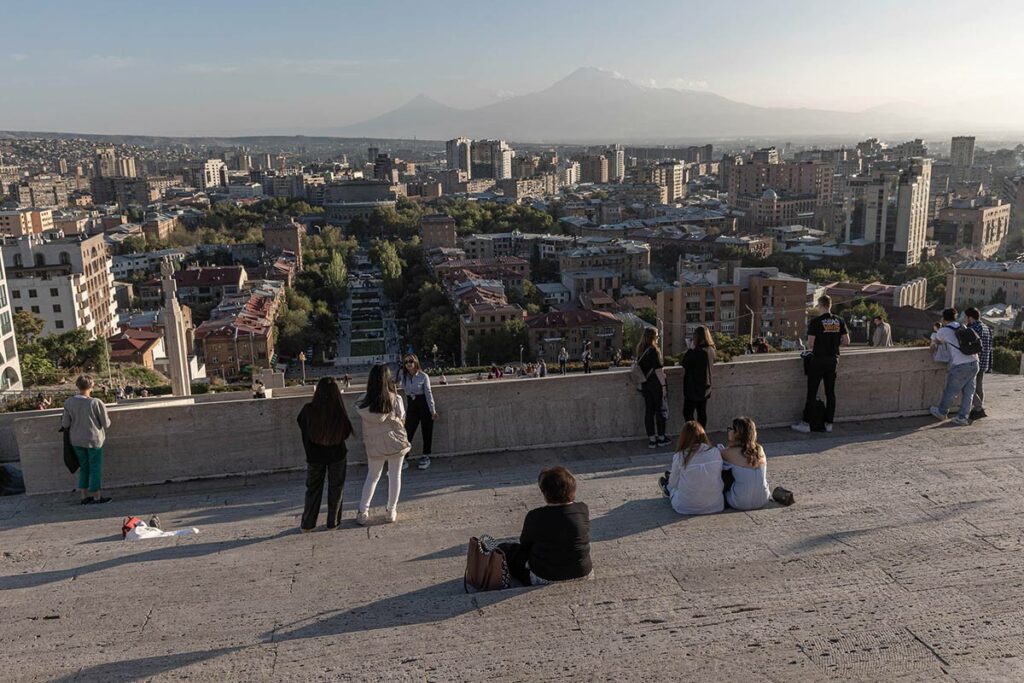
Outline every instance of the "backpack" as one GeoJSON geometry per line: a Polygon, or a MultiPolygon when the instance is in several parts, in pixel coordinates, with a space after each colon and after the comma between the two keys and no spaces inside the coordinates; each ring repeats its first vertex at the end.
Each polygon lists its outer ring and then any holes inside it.
{"type": "Polygon", "coordinates": [[[957,327],[947,326],[954,331],[958,343],[955,347],[964,355],[976,355],[981,353],[982,349],[982,344],[980,336],[972,329],[964,325],[960,325],[957,327]]]}
{"type": "Polygon", "coordinates": [[[821,399],[816,399],[814,403],[812,404],[808,422],[812,431],[817,432],[822,432],[826,431],[825,425],[826,405],[821,399]]]}
{"type": "Polygon", "coordinates": [[[511,587],[511,579],[507,559],[505,554],[490,536],[480,536],[470,538],[464,582],[464,588],[467,593],[505,589],[511,587]]]}
{"type": "Polygon", "coordinates": [[[632,382],[636,385],[638,390],[640,390],[640,385],[643,385],[649,378],[651,373],[645,371],[640,367],[640,362],[650,350],[649,346],[632,364],[629,375],[632,382]]]}

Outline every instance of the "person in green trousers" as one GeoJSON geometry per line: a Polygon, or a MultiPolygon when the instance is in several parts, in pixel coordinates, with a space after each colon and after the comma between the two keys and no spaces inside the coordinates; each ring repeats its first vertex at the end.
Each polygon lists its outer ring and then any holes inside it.
{"type": "Polygon", "coordinates": [[[68,430],[71,444],[78,458],[80,466],[78,484],[82,496],[81,504],[96,504],[110,502],[110,498],[101,496],[102,464],[102,450],[105,439],[105,431],[111,425],[104,403],[100,400],[90,396],[95,383],[89,375],[82,374],[75,380],[79,393],[69,398],[65,403],[61,422],[62,428],[68,430]]]}

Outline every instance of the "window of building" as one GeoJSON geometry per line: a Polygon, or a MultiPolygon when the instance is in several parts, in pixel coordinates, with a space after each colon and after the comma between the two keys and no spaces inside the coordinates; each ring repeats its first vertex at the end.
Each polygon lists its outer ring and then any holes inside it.
{"type": "Polygon", "coordinates": [[[9,312],[5,311],[0,314],[0,332],[5,335],[10,333],[13,329],[11,316],[9,312]]]}
{"type": "Polygon", "coordinates": [[[38,253],[34,256],[35,266],[40,267],[45,266],[45,258],[44,254],[38,253]]]}
{"type": "Polygon", "coordinates": [[[29,298],[36,298],[37,296],[37,290],[33,289],[28,289],[29,298]]]}
{"type": "Polygon", "coordinates": [[[31,306],[30,308],[31,312],[36,314],[40,313],[40,307],[38,306],[31,306]]]}
{"type": "Polygon", "coordinates": [[[55,321],[55,325],[56,329],[64,329],[64,322],[61,320],[57,320],[59,321],[55,321]]]}
{"type": "Polygon", "coordinates": [[[20,290],[11,290],[11,298],[14,299],[19,299],[21,298],[21,294],[20,290]]]}
{"type": "Polygon", "coordinates": [[[61,305],[59,304],[53,304],[52,308],[54,313],[60,313],[61,311],[61,305]]]}
{"type": "Polygon", "coordinates": [[[59,290],[56,288],[49,288],[49,293],[51,297],[57,297],[59,294],[59,290]]]}
{"type": "Polygon", "coordinates": [[[4,346],[5,354],[8,360],[13,359],[16,355],[16,343],[14,337],[9,337],[4,340],[4,346]]]}
{"type": "Polygon", "coordinates": [[[66,252],[61,252],[59,256],[59,260],[60,264],[65,265],[71,265],[71,260],[70,255],[66,252]]]}
{"type": "Polygon", "coordinates": [[[24,309],[20,306],[15,306],[14,309],[15,312],[19,312],[23,310],[24,309]]]}
{"type": "Polygon", "coordinates": [[[8,304],[7,290],[5,285],[0,285],[0,307],[6,307],[8,304]]]}
{"type": "Polygon", "coordinates": [[[15,254],[13,258],[13,265],[16,267],[23,267],[23,259],[21,254],[15,254]]]}

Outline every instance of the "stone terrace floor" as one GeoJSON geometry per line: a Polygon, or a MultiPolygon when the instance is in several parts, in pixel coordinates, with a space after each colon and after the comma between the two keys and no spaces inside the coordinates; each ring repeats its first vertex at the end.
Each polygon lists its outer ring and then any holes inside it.
{"type": "Polygon", "coordinates": [[[765,433],[771,482],[794,490],[796,506],[680,519],[660,496],[654,480],[671,456],[636,443],[440,460],[427,472],[408,471],[398,524],[357,528],[352,512],[366,468],[352,466],[346,488],[344,527],[335,532],[296,533],[304,477],[299,473],[121,490],[107,507],[81,508],[66,496],[0,498],[0,680],[377,680],[398,681],[707,680],[1024,681],[1024,378],[991,378],[989,418],[964,429],[921,418],[838,425],[833,435],[802,435],[779,429],[765,433]],[[461,587],[466,541],[470,535],[516,536],[525,511],[542,503],[534,483],[540,466],[560,461],[579,475],[579,497],[592,508],[596,581],[467,596],[461,587]],[[124,543],[119,536],[121,516],[159,514],[167,527],[199,526],[200,536],[124,543]]]}

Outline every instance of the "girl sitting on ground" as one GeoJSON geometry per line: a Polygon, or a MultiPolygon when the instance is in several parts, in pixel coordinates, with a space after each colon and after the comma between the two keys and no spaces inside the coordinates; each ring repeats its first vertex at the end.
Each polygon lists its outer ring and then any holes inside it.
{"type": "Polygon", "coordinates": [[[740,510],[749,510],[760,509],[766,505],[771,496],[766,476],[766,457],[763,449],[758,443],[755,423],[748,417],[736,417],[728,430],[728,447],[722,451],[723,467],[732,480],[725,490],[726,501],[730,507],[740,510]]]}
{"type": "Polygon", "coordinates": [[[689,421],[684,424],[673,459],[671,471],[661,478],[660,482],[665,493],[670,498],[673,509],[681,515],[697,515],[721,512],[724,508],[722,473],[723,462],[720,450],[712,445],[702,426],[697,421],[689,421]]]}

